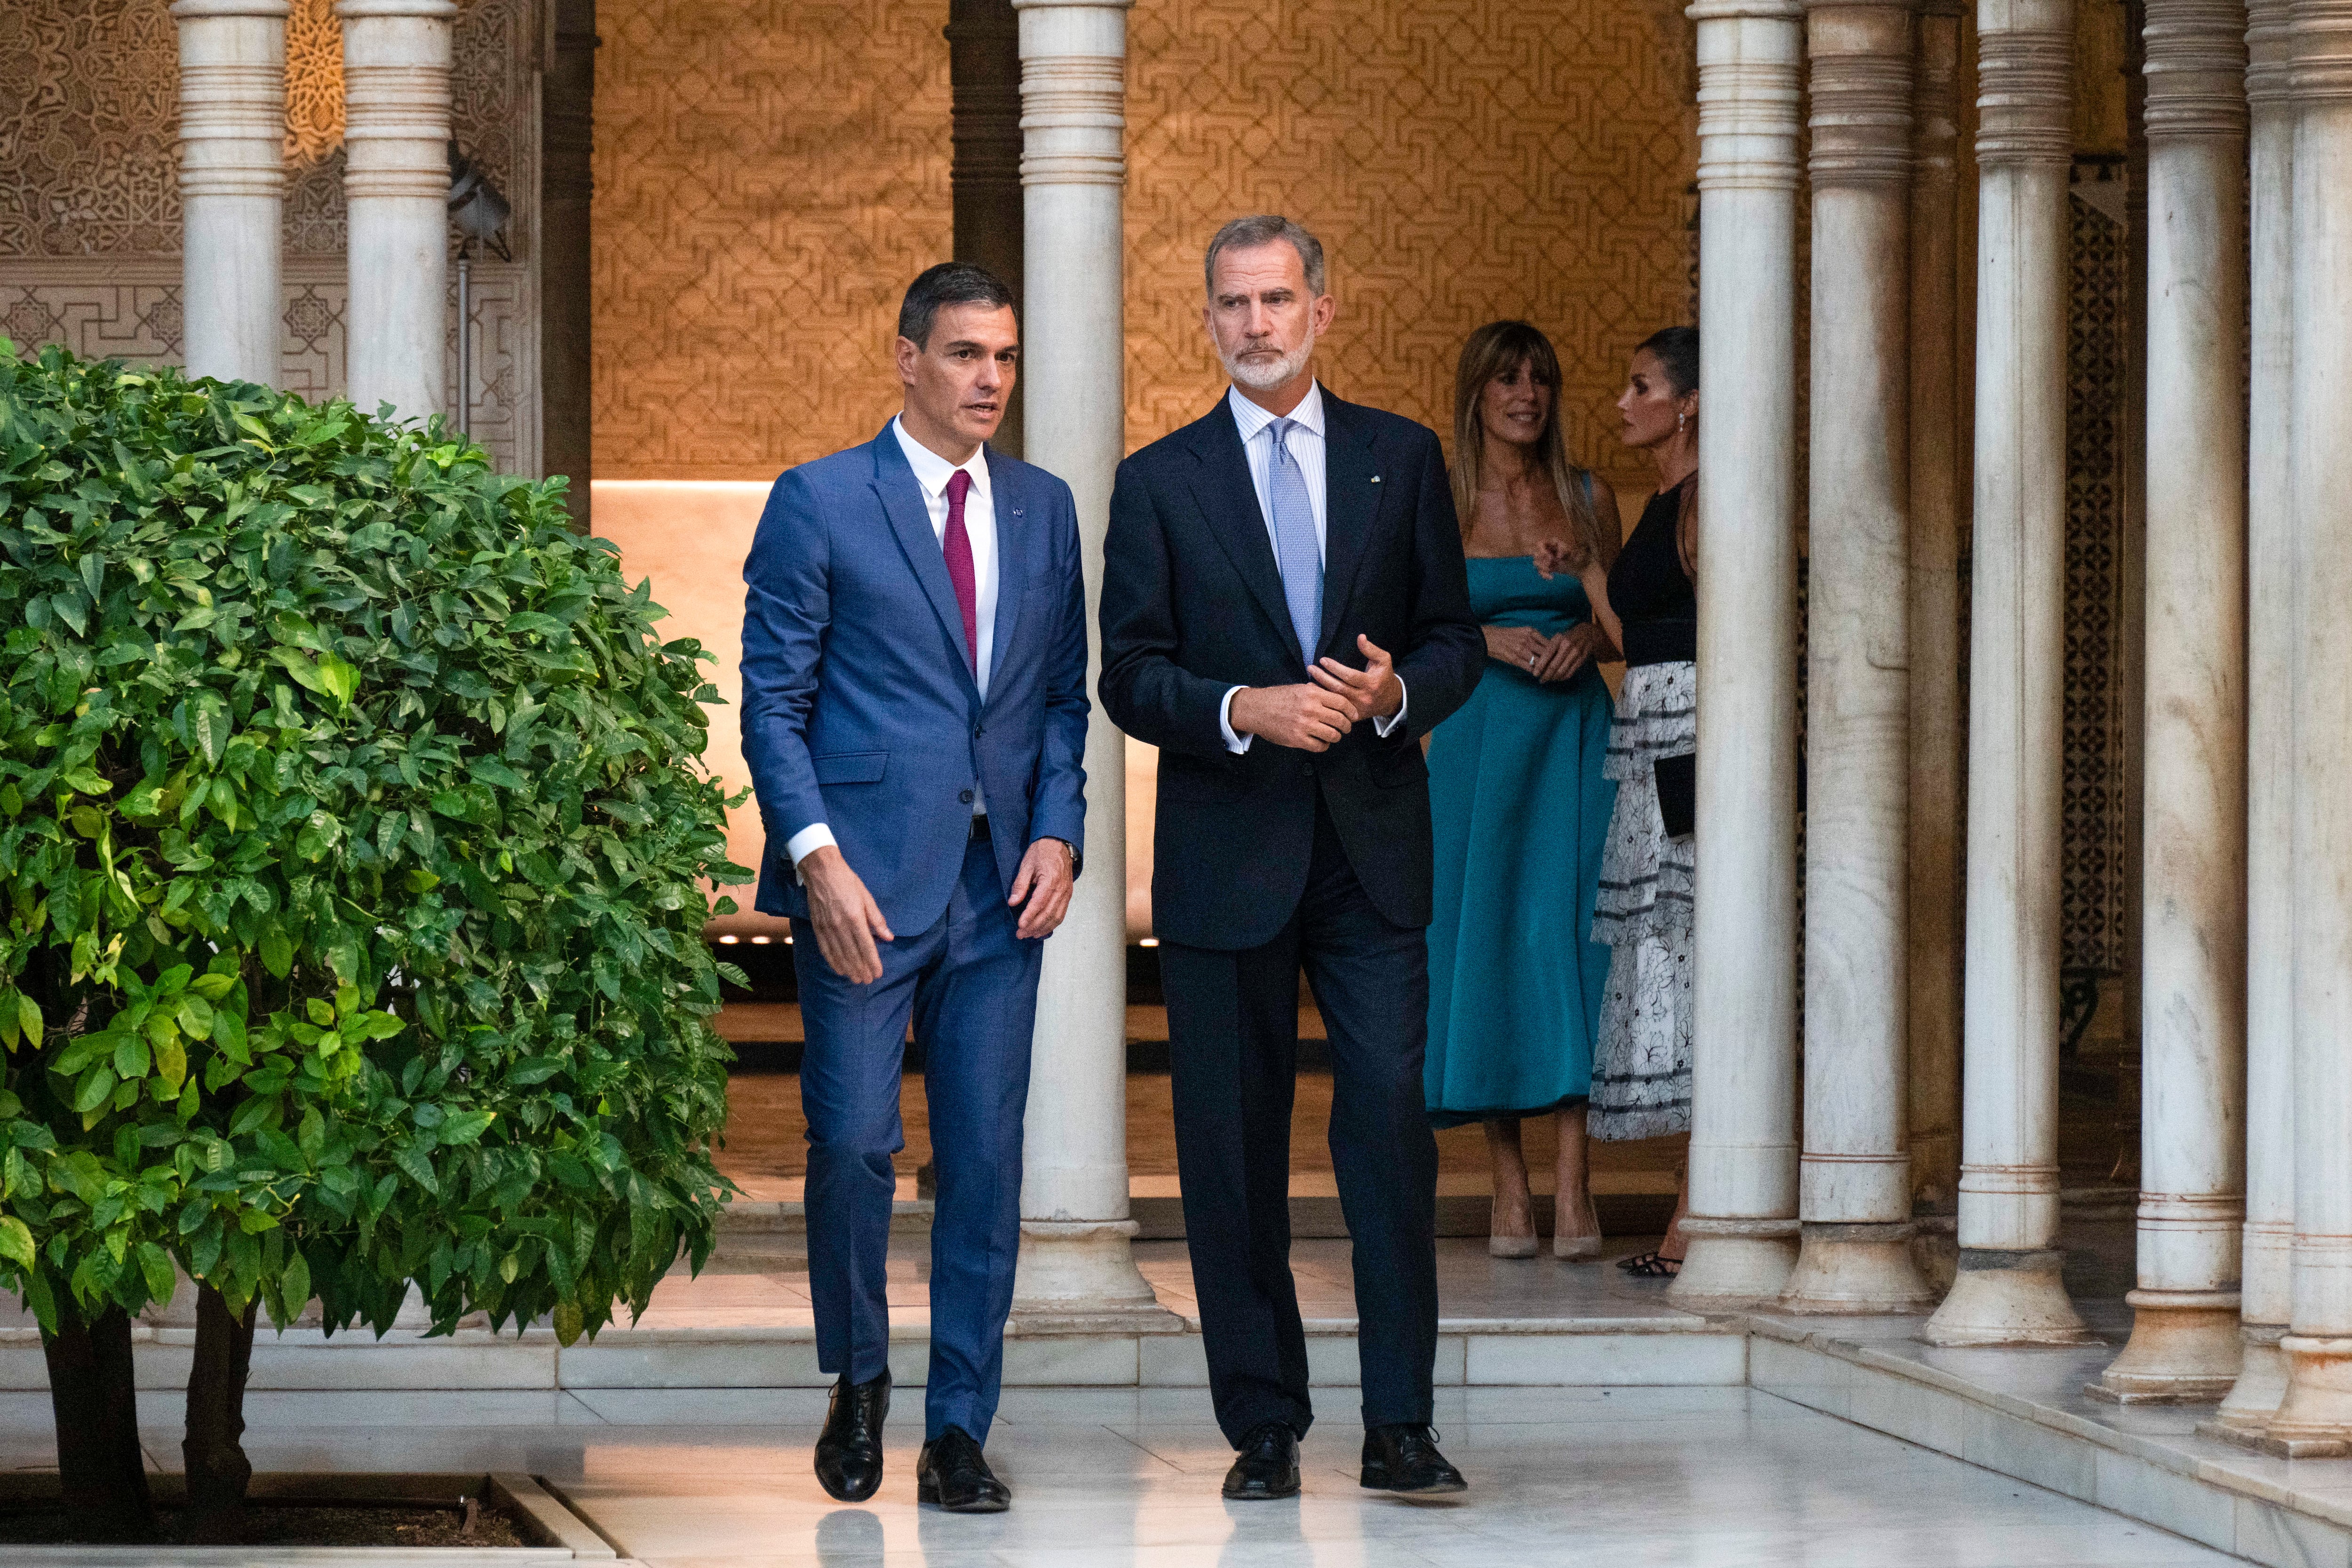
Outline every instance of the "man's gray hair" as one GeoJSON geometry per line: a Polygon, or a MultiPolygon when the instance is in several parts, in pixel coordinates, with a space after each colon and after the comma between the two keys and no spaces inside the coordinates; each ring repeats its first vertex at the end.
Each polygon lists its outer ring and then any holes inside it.
{"type": "Polygon", "coordinates": [[[1214,297],[1214,270],[1218,257],[1224,250],[1255,248],[1280,241],[1289,243],[1300,258],[1310,297],[1320,297],[1326,293],[1327,275],[1323,246],[1311,233],[1297,222],[1280,214],[1256,214],[1234,218],[1221,227],[1210,243],[1204,257],[1204,288],[1214,297]]]}

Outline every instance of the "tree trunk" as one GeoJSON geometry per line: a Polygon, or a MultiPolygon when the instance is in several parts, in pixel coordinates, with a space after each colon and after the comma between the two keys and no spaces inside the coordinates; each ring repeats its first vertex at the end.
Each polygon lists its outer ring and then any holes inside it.
{"type": "Polygon", "coordinates": [[[139,1439],[130,1317],[120,1306],[110,1306],[87,1319],[64,1288],[57,1291],[58,1332],[42,1335],[53,1403],[63,1503],[87,1540],[142,1542],[157,1539],[159,1531],[139,1439]]]}
{"type": "Polygon", "coordinates": [[[246,1525],[246,1501],[253,1469],[240,1444],[245,1427],[242,1404],[248,1378],[258,1301],[249,1302],[241,1316],[232,1313],[221,1294],[209,1284],[198,1284],[197,1325],[194,1361],[187,1388],[186,1424],[184,1449],[188,1503],[187,1539],[199,1542],[229,1543],[243,1540],[246,1525]]]}

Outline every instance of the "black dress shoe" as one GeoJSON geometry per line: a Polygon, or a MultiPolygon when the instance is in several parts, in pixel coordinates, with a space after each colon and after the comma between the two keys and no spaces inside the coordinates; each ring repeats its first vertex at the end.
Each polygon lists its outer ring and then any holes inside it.
{"type": "Polygon", "coordinates": [[[826,1423],[814,1449],[814,1471],[821,1484],[832,1498],[845,1502],[864,1501],[876,1492],[883,1477],[882,1429],[890,1401],[891,1380],[887,1371],[864,1384],[849,1385],[845,1375],[834,1385],[826,1423]]]}
{"type": "Polygon", "coordinates": [[[1295,1497],[1301,1490],[1297,1437],[1286,1423],[1273,1421],[1259,1424],[1244,1435],[1239,1452],[1223,1482],[1223,1495],[1229,1500],[1261,1500],[1295,1497]]]}
{"type": "Polygon", "coordinates": [[[1462,1492],[1468,1483],[1437,1449],[1430,1427],[1420,1424],[1397,1424],[1368,1428],[1362,1449],[1361,1488],[1427,1495],[1462,1492]]]}
{"type": "Polygon", "coordinates": [[[991,1470],[980,1444],[960,1427],[950,1426],[937,1438],[924,1443],[919,1457],[917,1475],[919,1500],[932,1503],[950,1512],[987,1513],[1004,1511],[1012,1500],[1010,1490],[991,1470]]]}

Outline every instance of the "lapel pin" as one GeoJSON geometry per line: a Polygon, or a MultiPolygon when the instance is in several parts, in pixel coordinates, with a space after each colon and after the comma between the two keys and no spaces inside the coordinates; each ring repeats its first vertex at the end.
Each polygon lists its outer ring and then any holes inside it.
{"type": "Polygon", "coordinates": [[[1024,516],[1024,508],[1019,507],[1014,507],[1011,508],[1011,515],[1016,517],[1024,516]]]}
{"type": "Polygon", "coordinates": [[[1381,482],[1380,475],[1372,475],[1370,478],[1370,482],[1376,485],[1381,482]]]}

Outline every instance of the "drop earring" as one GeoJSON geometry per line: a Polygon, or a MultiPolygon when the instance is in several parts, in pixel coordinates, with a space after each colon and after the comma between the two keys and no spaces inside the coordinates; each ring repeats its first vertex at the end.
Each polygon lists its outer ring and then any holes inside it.
{"type": "Polygon", "coordinates": [[[1686,421],[1686,414],[1678,413],[1677,419],[1677,434],[1683,433],[1686,421]]]}

